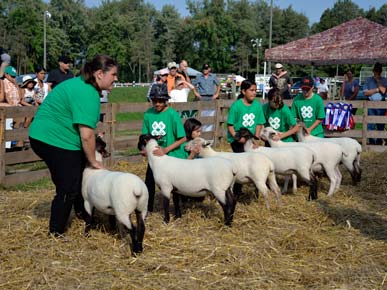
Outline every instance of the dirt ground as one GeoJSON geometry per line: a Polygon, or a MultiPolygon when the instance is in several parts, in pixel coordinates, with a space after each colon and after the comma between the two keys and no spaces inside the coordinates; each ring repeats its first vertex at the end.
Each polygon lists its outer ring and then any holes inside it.
{"type": "MultiPolygon", "coordinates": [[[[91,232],[91,238],[83,237],[84,225],[80,220],[73,219],[64,238],[57,239],[48,237],[47,232],[51,201],[54,189],[50,181],[46,181],[0,191],[0,289],[323,289],[387,289],[387,153],[364,153],[362,157],[363,176],[359,185],[352,187],[349,174],[342,169],[344,178],[340,190],[329,199],[325,195],[328,189],[327,179],[322,179],[319,191],[319,200],[311,202],[306,200],[308,188],[302,185],[296,194],[283,195],[281,205],[277,207],[273,195],[271,199],[272,210],[265,209],[262,196],[256,199],[251,186],[244,186],[245,195],[241,196],[237,205],[232,227],[224,227],[223,222],[223,213],[218,203],[208,195],[203,203],[191,203],[184,206],[182,219],[172,219],[169,224],[163,224],[160,201],[154,212],[147,217],[143,253],[136,257],[132,256],[128,247],[101,217],[99,226],[91,232]]],[[[118,163],[115,169],[134,173],[144,178],[146,161],[138,164],[118,163]]]]}

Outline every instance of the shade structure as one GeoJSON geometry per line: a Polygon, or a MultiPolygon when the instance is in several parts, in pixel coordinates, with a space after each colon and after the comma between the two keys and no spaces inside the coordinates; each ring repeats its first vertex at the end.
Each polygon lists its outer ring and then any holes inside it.
{"type": "Polygon", "coordinates": [[[265,49],[265,57],[267,61],[276,62],[280,62],[289,64],[312,65],[353,64],[372,64],[376,62],[387,63],[387,27],[363,18],[359,17],[317,34],[269,49],[265,49]]]}
{"type": "MultiPolygon", "coordinates": [[[[201,72],[194,69],[190,67],[188,67],[187,70],[187,72],[190,77],[192,76],[196,76],[201,73],[201,72]]],[[[153,72],[155,73],[153,74],[157,75],[159,74],[161,69],[153,72]]],[[[166,67],[165,69],[167,69],[166,67]]]]}

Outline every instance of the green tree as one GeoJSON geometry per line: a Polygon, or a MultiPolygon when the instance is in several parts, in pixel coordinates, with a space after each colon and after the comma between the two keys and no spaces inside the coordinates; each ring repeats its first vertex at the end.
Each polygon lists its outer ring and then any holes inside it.
{"type": "Polygon", "coordinates": [[[86,27],[89,27],[89,17],[87,17],[88,9],[85,7],[84,0],[51,0],[48,10],[51,14],[52,18],[48,20],[47,31],[47,58],[50,67],[57,67],[57,57],[62,54],[67,54],[74,58],[77,63],[84,54],[87,48],[88,42],[87,44],[88,36],[86,27]]]}
{"type": "Polygon", "coordinates": [[[1,38],[3,47],[8,51],[12,58],[12,64],[15,66],[19,73],[24,73],[33,71],[33,66],[41,60],[43,41],[43,32],[42,34],[44,5],[42,1],[26,0],[15,0],[13,1],[3,1],[0,6],[1,12],[4,17],[1,18],[1,38]]]}
{"type": "Polygon", "coordinates": [[[358,5],[354,3],[350,0],[337,0],[332,9],[326,9],[323,13],[320,19],[320,22],[316,23],[312,26],[311,30],[313,34],[320,32],[341,24],[348,21],[360,16],[364,16],[364,12],[358,5]]]}
{"type": "Polygon", "coordinates": [[[228,13],[226,13],[226,5],[224,0],[205,0],[203,1],[187,1],[187,3],[189,10],[192,15],[192,20],[186,24],[190,26],[189,30],[191,35],[192,50],[194,50],[197,58],[192,61],[198,68],[205,62],[210,63],[214,71],[220,72],[229,71],[232,67],[232,49],[236,35],[235,32],[237,27],[228,13]]]}

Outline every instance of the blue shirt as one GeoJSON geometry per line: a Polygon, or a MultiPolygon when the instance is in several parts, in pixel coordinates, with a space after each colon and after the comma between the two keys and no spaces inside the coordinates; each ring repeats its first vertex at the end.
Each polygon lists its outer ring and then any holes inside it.
{"type": "Polygon", "coordinates": [[[356,87],[359,87],[359,84],[357,80],[355,79],[351,82],[345,82],[344,85],[344,98],[347,99],[352,96],[356,87]]]}
{"type": "MultiPolygon", "coordinates": [[[[375,78],[373,77],[368,77],[363,87],[363,89],[364,91],[373,89],[378,88],[378,84],[375,78]]],[[[385,96],[386,94],[383,95],[379,93],[372,94],[374,95],[369,96],[369,100],[376,101],[380,101],[385,99],[385,96]]],[[[381,77],[381,82],[383,85],[383,86],[387,87],[387,78],[381,77]]]]}
{"type": "Polygon", "coordinates": [[[215,74],[210,73],[207,77],[207,78],[202,74],[198,75],[192,82],[192,84],[198,88],[198,93],[201,95],[209,96],[213,96],[216,92],[216,90],[215,86],[219,86],[221,84],[220,83],[215,74]]]}

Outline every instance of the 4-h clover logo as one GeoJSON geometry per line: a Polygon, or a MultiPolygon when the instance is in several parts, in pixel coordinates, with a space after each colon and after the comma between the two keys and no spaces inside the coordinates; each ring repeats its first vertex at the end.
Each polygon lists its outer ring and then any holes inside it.
{"type": "Polygon", "coordinates": [[[280,127],[280,119],[277,117],[274,118],[270,117],[269,116],[269,121],[268,119],[270,126],[271,127],[276,130],[280,127]]]}
{"type": "Polygon", "coordinates": [[[313,115],[313,108],[310,106],[305,106],[301,107],[301,114],[303,118],[311,118],[313,115]]]}
{"type": "Polygon", "coordinates": [[[156,121],[152,123],[152,130],[151,134],[154,136],[164,136],[166,133],[164,129],[166,128],[166,126],[162,121],[158,122],[156,122],[156,121]]]}
{"type": "Polygon", "coordinates": [[[253,125],[254,125],[254,123],[255,115],[252,113],[248,114],[243,115],[243,120],[242,125],[245,127],[249,127],[253,125]]]}

